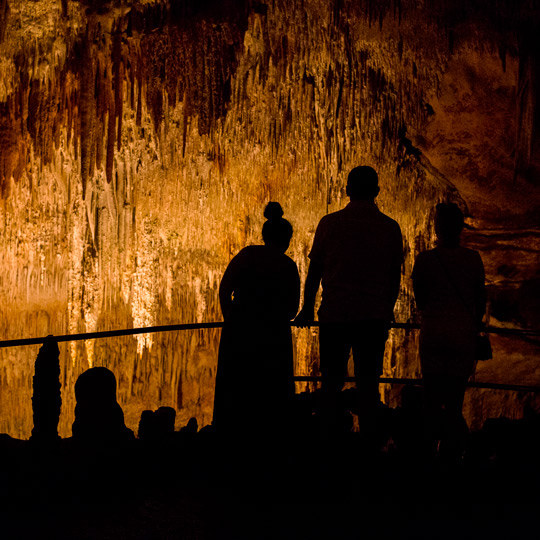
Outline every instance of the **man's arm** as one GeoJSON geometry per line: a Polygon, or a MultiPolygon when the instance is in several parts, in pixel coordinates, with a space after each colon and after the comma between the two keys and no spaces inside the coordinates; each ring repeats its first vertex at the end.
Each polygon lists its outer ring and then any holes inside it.
{"type": "Polygon", "coordinates": [[[390,297],[392,304],[392,308],[393,310],[400,291],[400,284],[401,280],[402,268],[404,262],[403,251],[403,242],[401,232],[398,227],[398,232],[396,233],[395,248],[395,260],[391,270],[389,287],[390,293],[390,297]]]}
{"type": "Polygon", "coordinates": [[[314,319],[315,301],[322,277],[323,266],[322,263],[312,260],[310,263],[304,289],[304,303],[302,308],[295,321],[300,327],[308,326],[314,319]]]}
{"type": "Polygon", "coordinates": [[[394,307],[398,297],[400,289],[401,275],[401,264],[395,266],[392,270],[390,277],[390,297],[392,302],[392,306],[394,307]]]}

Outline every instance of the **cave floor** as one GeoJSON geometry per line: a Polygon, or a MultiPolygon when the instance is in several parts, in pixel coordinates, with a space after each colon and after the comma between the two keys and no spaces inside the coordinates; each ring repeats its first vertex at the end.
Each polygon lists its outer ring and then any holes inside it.
{"type": "Polygon", "coordinates": [[[158,451],[137,468],[127,455],[125,462],[130,471],[130,477],[112,474],[100,475],[100,469],[85,466],[86,455],[74,456],[74,462],[53,461],[51,470],[27,477],[21,468],[21,481],[10,494],[6,483],[0,493],[0,536],[8,540],[29,538],[142,540],[147,539],[282,539],[313,538],[343,539],[378,538],[444,539],[457,538],[528,538],[540,524],[540,467],[516,460],[504,463],[462,463],[452,467],[408,461],[397,455],[357,453],[357,449],[338,447],[329,452],[315,448],[296,456],[289,454],[278,460],[245,459],[245,456],[199,451],[174,457],[158,451]],[[75,461],[86,474],[84,482],[68,480],[61,467],[71,467],[75,461]]]}

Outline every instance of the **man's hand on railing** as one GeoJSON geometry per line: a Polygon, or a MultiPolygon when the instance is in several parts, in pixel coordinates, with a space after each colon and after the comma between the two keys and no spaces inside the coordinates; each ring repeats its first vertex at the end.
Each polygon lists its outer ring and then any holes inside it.
{"type": "Polygon", "coordinates": [[[314,319],[314,308],[311,308],[304,306],[294,320],[294,322],[298,326],[302,328],[309,326],[313,323],[314,319]]]}

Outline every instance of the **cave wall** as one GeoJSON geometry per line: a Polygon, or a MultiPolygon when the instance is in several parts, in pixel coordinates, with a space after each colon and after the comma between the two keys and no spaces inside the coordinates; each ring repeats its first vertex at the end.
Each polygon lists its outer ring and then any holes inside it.
{"type": "MultiPolygon", "coordinates": [[[[220,277],[230,258],[246,244],[261,242],[262,210],[268,200],[279,200],[295,231],[289,252],[304,278],[314,229],[321,216],[346,204],[344,185],[348,170],[359,163],[371,164],[379,171],[382,189],[378,205],[402,225],[407,260],[395,320],[416,318],[409,276],[417,253],[433,244],[432,217],[435,202],[454,199],[470,214],[467,241],[483,253],[492,301],[492,323],[512,327],[538,327],[536,293],[539,279],[539,159],[536,98],[538,65],[526,36],[534,34],[539,14],[525,2],[500,2],[491,7],[481,2],[359,1],[212,1],[66,2],[0,0],[0,255],[0,325],[2,339],[221,319],[217,296],[220,277]]],[[[119,397],[129,425],[135,429],[141,410],[167,404],[179,409],[179,425],[196,415],[202,423],[210,422],[219,330],[115,338],[61,345],[63,404],[60,433],[69,436],[74,406],[73,386],[77,376],[91,365],[106,365],[117,375],[119,397]]],[[[31,379],[37,347],[0,349],[0,431],[26,438],[31,432],[31,379]]],[[[538,342],[496,338],[494,362],[479,367],[478,379],[540,384],[538,342]]],[[[416,332],[394,331],[387,349],[386,376],[418,377],[416,332]]],[[[469,395],[469,418],[475,423],[492,414],[519,415],[528,397],[475,392],[469,395]]],[[[296,373],[317,374],[316,331],[299,330],[295,331],[296,373]]]]}

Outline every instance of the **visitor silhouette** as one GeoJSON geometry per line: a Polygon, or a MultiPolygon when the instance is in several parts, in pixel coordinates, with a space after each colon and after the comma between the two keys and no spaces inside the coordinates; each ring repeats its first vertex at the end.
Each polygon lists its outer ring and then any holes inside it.
{"type": "Polygon", "coordinates": [[[310,264],[305,284],[304,305],[296,320],[301,327],[313,321],[316,295],[322,280],[322,299],[319,311],[320,368],[322,376],[322,389],[325,397],[327,420],[322,424],[331,429],[332,419],[339,406],[339,398],[346,374],[350,351],[353,350],[354,368],[359,401],[358,408],[360,420],[366,433],[379,403],[378,380],[382,372],[384,352],[390,323],[393,318],[393,309],[399,292],[403,254],[401,229],[395,221],[378,210],[374,201],[380,191],[377,172],[367,165],[352,168],[348,176],[346,192],[351,202],[343,209],[324,216],[318,225],[309,257],[310,264]]]}
{"type": "Polygon", "coordinates": [[[222,278],[219,293],[221,307],[225,321],[221,337],[216,382],[213,418],[213,424],[217,429],[238,435],[252,433],[254,429],[271,431],[282,430],[291,398],[294,394],[292,343],[290,321],[297,313],[300,293],[300,281],[297,266],[285,253],[289,246],[293,231],[290,223],[282,217],[284,212],[278,202],[269,202],[263,214],[267,219],[262,230],[264,245],[254,245],[243,248],[230,262],[222,278]]]}
{"type": "Polygon", "coordinates": [[[440,441],[439,452],[441,458],[454,461],[461,456],[467,428],[462,412],[466,382],[475,369],[477,336],[481,326],[486,304],[483,262],[478,252],[460,246],[460,237],[464,224],[463,213],[455,203],[441,203],[436,206],[435,217],[435,230],[437,238],[437,248],[420,253],[415,262],[412,275],[415,300],[421,313],[420,356],[425,398],[425,427],[429,453],[434,456],[440,441]]]}

